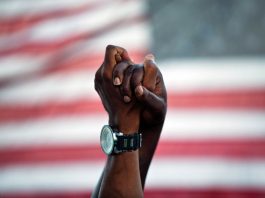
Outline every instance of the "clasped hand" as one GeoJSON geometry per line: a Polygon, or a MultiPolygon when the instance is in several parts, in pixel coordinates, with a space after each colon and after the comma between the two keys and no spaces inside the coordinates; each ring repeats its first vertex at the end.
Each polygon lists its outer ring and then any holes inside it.
{"type": "Polygon", "coordinates": [[[143,65],[135,64],[130,58],[126,50],[118,46],[108,45],[106,49],[104,61],[103,63],[97,71],[95,77],[95,88],[99,95],[105,109],[108,113],[109,117],[109,125],[125,133],[130,133],[138,131],[140,125],[145,126],[161,124],[164,120],[166,112],[166,91],[161,72],[156,65],[153,55],[148,55],[145,57],[143,65]]]}

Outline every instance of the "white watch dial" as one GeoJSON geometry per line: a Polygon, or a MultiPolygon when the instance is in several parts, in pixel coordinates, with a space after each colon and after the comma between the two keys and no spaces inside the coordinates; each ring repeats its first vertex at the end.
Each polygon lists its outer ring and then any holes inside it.
{"type": "Polygon", "coordinates": [[[107,125],[103,127],[101,133],[100,140],[101,146],[103,150],[106,154],[111,154],[114,146],[114,142],[113,138],[112,129],[108,126],[107,125]]]}

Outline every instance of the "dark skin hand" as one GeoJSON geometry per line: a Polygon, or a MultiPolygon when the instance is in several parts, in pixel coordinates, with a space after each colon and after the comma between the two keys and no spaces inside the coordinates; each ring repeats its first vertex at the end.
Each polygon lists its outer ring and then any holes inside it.
{"type": "Polygon", "coordinates": [[[155,62],[153,55],[147,55],[144,61],[144,65],[131,65],[131,61],[124,61],[117,64],[113,71],[113,82],[116,86],[120,86],[120,91],[125,103],[129,104],[135,100],[139,102],[141,107],[140,118],[140,123],[139,130],[143,136],[143,146],[139,150],[139,159],[141,176],[142,188],[144,189],[145,182],[147,173],[155,150],[158,142],[163,125],[166,113],[167,105],[167,96],[165,87],[162,75],[155,62]],[[118,81],[119,83],[115,83],[118,81]]]}
{"type": "MultiPolygon", "coordinates": [[[[108,113],[109,117],[109,125],[119,131],[121,131],[125,134],[131,134],[139,131],[139,127],[140,115],[140,105],[136,102],[132,102],[129,104],[125,104],[120,93],[119,87],[114,86],[112,83],[112,71],[117,62],[115,57],[118,56],[125,58],[127,57],[125,49],[113,46],[108,46],[106,49],[105,58],[103,63],[96,73],[95,78],[95,88],[99,95],[105,109],[108,113]]],[[[143,193],[141,183],[139,165],[139,150],[130,152],[126,152],[116,155],[109,155],[101,180],[100,188],[97,189],[98,197],[143,197],[143,193]]]]}
{"type": "MultiPolygon", "coordinates": [[[[137,156],[140,175],[140,182],[136,176],[136,179],[132,182],[140,183],[143,190],[148,169],[158,142],[165,118],[166,110],[166,91],[161,73],[155,63],[152,54],[145,57],[144,65],[135,65],[130,59],[125,49],[114,46],[108,46],[107,48],[104,62],[97,72],[95,79],[95,87],[100,96],[104,106],[109,115],[109,124],[116,128],[124,133],[130,133],[136,129],[142,133],[143,137],[143,146],[139,150],[137,156]]],[[[107,163],[105,169],[93,194],[92,197],[97,197],[101,196],[102,189],[106,180],[106,172],[110,172],[107,163]]],[[[128,182],[123,179],[122,183],[128,182]]],[[[113,176],[110,182],[113,183],[113,176]]],[[[133,163],[137,165],[137,161],[133,163]]],[[[132,191],[138,188],[133,188],[132,191]]]]}
{"type": "Polygon", "coordinates": [[[127,52],[123,49],[119,47],[111,46],[110,45],[106,48],[106,52],[104,61],[100,68],[97,71],[95,75],[95,88],[99,95],[105,109],[108,113],[109,117],[109,123],[112,127],[122,131],[126,130],[128,124],[126,122],[134,123],[137,132],[139,126],[139,121],[140,105],[135,102],[132,102],[128,104],[124,103],[120,91],[119,87],[114,86],[112,82],[112,72],[117,62],[115,57],[119,56],[130,61],[127,52]]]}

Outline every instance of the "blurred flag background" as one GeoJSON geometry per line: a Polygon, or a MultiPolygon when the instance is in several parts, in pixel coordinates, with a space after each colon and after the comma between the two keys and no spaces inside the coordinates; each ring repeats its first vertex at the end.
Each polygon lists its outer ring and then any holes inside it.
{"type": "Polygon", "coordinates": [[[107,123],[107,116],[94,89],[94,73],[103,60],[105,48],[109,43],[126,48],[135,62],[141,62],[145,54],[153,52],[162,71],[168,92],[168,112],[161,139],[148,175],[145,197],[158,197],[205,198],[219,197],[240,198],[258,198],[265,197],[265,42],[265,1],[213,0],[180,0],[174,1],[144,0],[39,0],[0,0],[0,197],[10,198],[45,197],[88,197],[98,180],[106,158],[99,146],[99,134],[102,126],[107,123]]]}

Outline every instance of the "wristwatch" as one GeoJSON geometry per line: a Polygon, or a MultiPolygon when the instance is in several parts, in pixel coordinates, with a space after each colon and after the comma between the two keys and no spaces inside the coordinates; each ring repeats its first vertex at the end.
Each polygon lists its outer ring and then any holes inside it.
{"type": "Polygon", "coordinates": [[[142,134],[137,132],[133,134],[127,135],[126,135],[121,132],[114,131],[109,125],[104,125],[101,131],[100,138],[100,142],[102,150],[108,155],[121,153],[123,152],[136,150],[141,147],[142,141],[142,134]]]}

